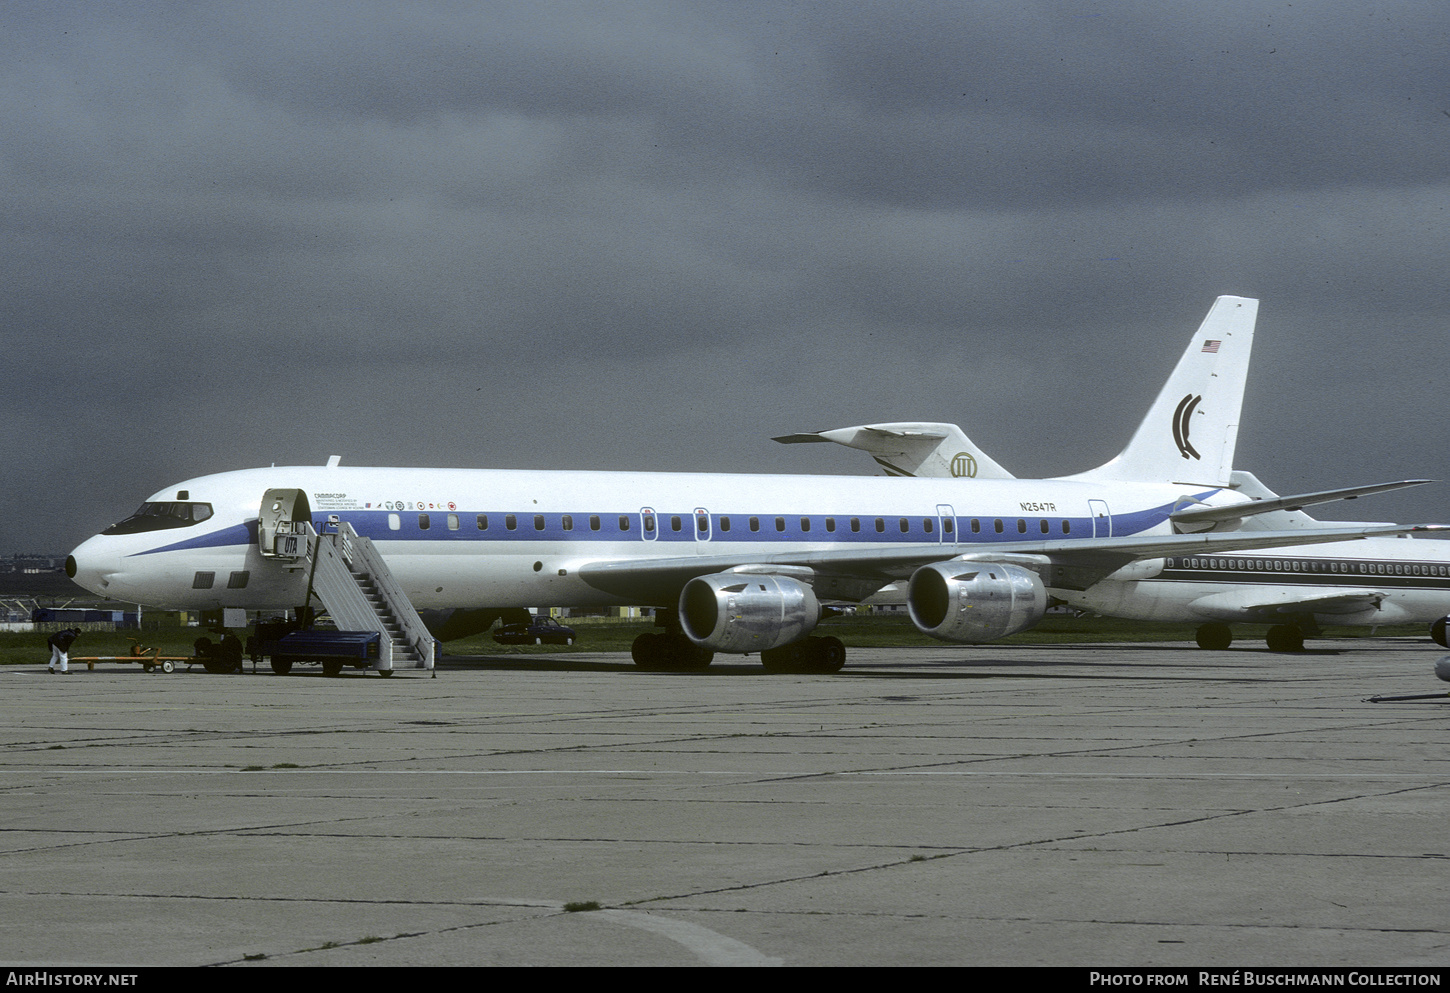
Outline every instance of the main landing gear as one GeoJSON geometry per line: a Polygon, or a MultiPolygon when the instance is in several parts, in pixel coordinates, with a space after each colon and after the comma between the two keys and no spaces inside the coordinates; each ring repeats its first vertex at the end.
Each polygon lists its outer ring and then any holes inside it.
{"type": "MultiPolygon", "coordinates": [[[[1303,651],[1304,644],[1304,634],[1300,625],[1293,623],[1271,625],[1264,639],[1270,651],[1288,653],[1303,651]]],[[[1196,641],[1199,647],[1206,650],[1219,651],[1227,649],[1233,641],[1231,630],[1227,624],[1219,622],[1211,622],[1201,625],[1196,632],[1196,641]]]]}
{"type": "MultiPolygon", "coordinates": [[[[640,669],[648,671],[698,671],[707,668],[713,660],[713,652],[697,645],[684,635],[675,612],[660,610],[656,616],[656,625],[665,629],[661,632],[640,634],[633,642],[631,652],[634,662],[640,669]]],[[[791,644],[760,652],[760,659],[766,670],[775,673],[835,673],[845,665],[846,648],[838,638],[811,636],[791,644]]]]}

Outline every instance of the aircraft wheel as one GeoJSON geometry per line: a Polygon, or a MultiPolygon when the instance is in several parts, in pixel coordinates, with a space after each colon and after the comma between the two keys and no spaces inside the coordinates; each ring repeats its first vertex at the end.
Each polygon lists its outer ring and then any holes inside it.
{"type": "Polygon", "coordinates": [[[713,661],[713,652],[691,642],[682,636],[677,657],[680,669],[698,671],[707,668],[713,661]]]}
{"type": "Polygon", "coordinates": [[[325,676],[334,677],[340,675],[342,671],[344,663],[343,659],[329,659],[321,660],[322,668],[325,676]]]}
{"type": "Polygon", "coordinates": [[[811,639],[812,657],[811,672],[832,673],[840,671],[844,666],[846,658],[846,650],[844,644],[832,635],[817,639],[811,639]]]}
{"type": "Polygon", "coordinates": [[[631,655],[636,665],[641,669],[648,671],[655,671],[661,669],[661,647],[659,643],[659,636],[651,633],[645,633],[638,636],[632,644],[631,655]]]}
{"type": "Polygon", "coordinates": [[[1297,652],[1303,650],[1303,634],[1296,625],[1289,624],[1273,625],[1266,634],[1266,645],[1273,652],[1297,652]]]}
{"type": "Polygon", "coordinates": [[[810,660],[807,641],[799,641],[772,649],[765,650],[760,653],[761,662],[769,672],[780,673],[796,673],[808,671],[810,660]]]}
{"type": "Polygon", "coordinates": [[[1228,625],[1220,622],[1202,624],[1196,631],[1196,642],[1201,649],[1216,651],[1226,650],[1232,642],[1232,632],[1228,625]]]}
{"type": "Polygon", "coordinates": [[[1443,647],[1450,647],[1450,639],[1447,639],[1447,622],[1450,622],[1450,617],[1443,617],[1431,623],[1430,630],[1430,634],[1433,641],[1443,647]]]}
{"type": "Polygon", "coordinates": [[[290,656],[272,656],[270,663],[273,673],[279,675],[287,675],[291,670],[295,660],[290,656]]]}

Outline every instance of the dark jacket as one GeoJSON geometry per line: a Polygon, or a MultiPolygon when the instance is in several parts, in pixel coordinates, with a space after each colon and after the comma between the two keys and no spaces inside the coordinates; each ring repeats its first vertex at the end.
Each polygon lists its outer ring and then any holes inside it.
{"type": "Polygon", "coordinates": [[[47,642],[48,647],[58,648],[61,652],[68,653],[72,644],[77,640],[80,634],[79,630],[63,630],[52,635],[47,642]]]}

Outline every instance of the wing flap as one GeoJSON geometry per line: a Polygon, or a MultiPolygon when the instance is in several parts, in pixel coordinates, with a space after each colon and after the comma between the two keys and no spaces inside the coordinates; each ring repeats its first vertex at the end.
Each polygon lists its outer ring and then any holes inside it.
{"type": "Polygon", "coordinates": [[[1299,587],[1274,591],[1246,588],[1213,594],[1197,599],[1189,605],[1191,609],[1206,616],[1229,620],[1278,615],[1310,613],[1319,614],[1355,614],[1378,608],[1388,595],[1385,591],[1367,588],[1355,589],[1321,588],[1321,592],[1313,592],[1313,588],[1299,587]]]}

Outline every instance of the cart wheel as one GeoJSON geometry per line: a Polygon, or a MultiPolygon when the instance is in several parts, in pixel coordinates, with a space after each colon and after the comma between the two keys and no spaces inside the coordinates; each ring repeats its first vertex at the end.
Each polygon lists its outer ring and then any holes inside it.
{"type": "Polygon", "coordinates": [[[163,672],[169,674],[174,671],[174,667],[173,663],[169,661],[161,662],[161,667],[163,672]]]}
{"type": "Polygon", "coordinates": [[[143,668],[146,673],[152,673],[155,666],[147,664],[143,664],[143,668]]]}

